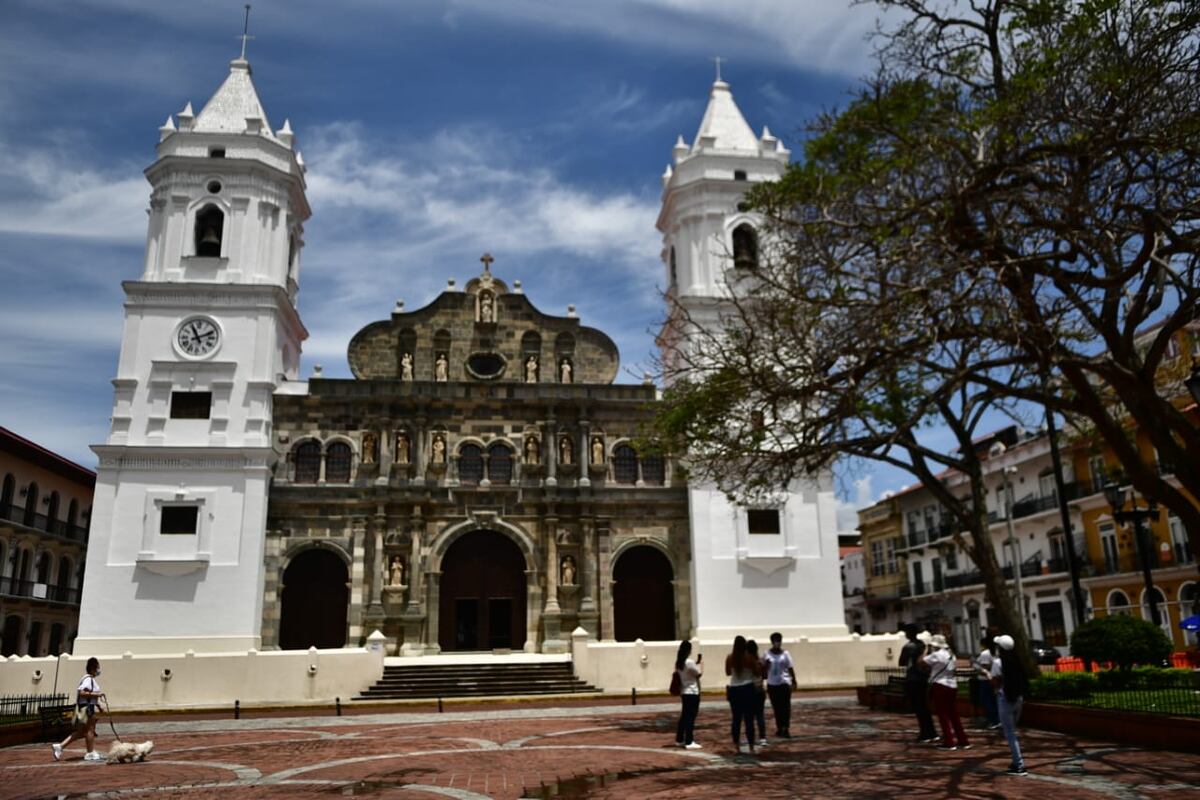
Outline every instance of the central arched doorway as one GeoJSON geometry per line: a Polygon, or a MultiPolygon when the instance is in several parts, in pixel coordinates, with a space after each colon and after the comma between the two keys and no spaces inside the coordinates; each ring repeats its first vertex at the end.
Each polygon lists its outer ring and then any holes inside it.
{"type": "Polygon", "coordinates": [[[522,649],[526,638],[526,597],[525,558],[515,543],[501,533],[483,530],[466,533],[451,544],[441,561],[439,612],[439,645],[443,651],[488,650],[501,648],[522,649]]]}
{"type": "Polygon", "coordinates": [[[313,646],[320,648],[339,648],[346,646],[348,599],[348,572],[345,562],[333,551],[322,549],[311,549],[298,554],[284,571],[279,634],[280,649],[306,649],[313,646]]]}
{"type": "Polygon", "coordinates": [[[646,545],[637,545],[621,553],[613,570],[614,635],[617,641],[632,641],[639,638],[645,641],[672,641],[676,639],[673,576],[673,569],[667,557],[657,548],[646,545]]]}

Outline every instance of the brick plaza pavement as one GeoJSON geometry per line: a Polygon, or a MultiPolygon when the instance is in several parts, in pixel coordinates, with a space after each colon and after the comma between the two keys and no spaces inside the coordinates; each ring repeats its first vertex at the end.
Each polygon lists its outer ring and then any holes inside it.
{"type": "MultiPolygon", "coordinates": [[[[125,741],[155,740],[156,749],[149,762],[127,766],[83,763],[81,746],[71,746],[62,763],[53,762],[48,744],[0,750],[0,798],[82,797],[233,798],[355,797],[477,800],[481,798],[559,797],[632,798],[663,796],[686,798],[962,797],[969,798],[1200,798],[1200,756],[1140,750],[1031,730],[1023,731],[1029,777],[1005,776],[1009,752],[997,734],[978,732],[971,751],[943,752],[913,743],[912,717],[866,710],[847,697],[803,698],[795,703],[792,740],[774,742],[757,757],[737,755],[728,740],[728,710],[721,701],[704,702],[696,734],[705,749],[689,752],[672,746],[676,705],[591,705],[572,703],[558,707],[490,706],[445,713],[384,713],[337,717],[280,717],[234,720],[123,721],[116,726],[125,741]]],[[[106,750],[112,735],[102,721],[101,749],[106,750]]]]}

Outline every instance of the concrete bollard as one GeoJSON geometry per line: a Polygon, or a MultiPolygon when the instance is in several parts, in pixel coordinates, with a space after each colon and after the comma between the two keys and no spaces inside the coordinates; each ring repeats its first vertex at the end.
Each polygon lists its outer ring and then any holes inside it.
{"type": "Polygon", "coordinates": [[[631,690],[631,705],[637,705],[637,690],[635,686],[631,690]]]}
{"type": "Polygon", "coordinates": [[[235,698],[234,711],[234,719],[236,720],[240,719],[240,700],[235,698]]]}
{"type": "Polygon", "coordinates": [[[340,701],[340,697],[335,697],[336,715],[340,717],[342,714],[342,709],[340,701]]]}
{"type": "Polygon", "coordinates": [[[438,712],[440,713],[444,713],[443,703],[443,699],[439,696],[437,700],[438,712]]]}

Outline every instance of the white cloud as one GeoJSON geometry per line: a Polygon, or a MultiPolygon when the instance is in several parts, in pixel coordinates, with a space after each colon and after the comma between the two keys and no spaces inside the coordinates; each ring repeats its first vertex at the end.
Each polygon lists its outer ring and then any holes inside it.
{"type": "Polygon", "coordinates": [[[875,502],[873,498],[872,487],[872,476],[868,474],[853,481],[854,492],[855,496],[853,501],[838,499],[837,504],[837,528],[840,533],[854,533],[858,526],[858,511],[871,505],[875,502]]]}

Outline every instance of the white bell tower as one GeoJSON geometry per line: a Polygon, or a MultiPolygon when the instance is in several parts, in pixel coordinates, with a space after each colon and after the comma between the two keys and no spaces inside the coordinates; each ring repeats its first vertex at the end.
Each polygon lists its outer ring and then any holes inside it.
{"type": "Polygon", "coordinates": [[[250,64],[242,57],[231,62],[229,75],[197,116],[190,105],[160,128],[156,159],[145,173],[152,187],[144,269],[140,280],[125,282],[125,323],[114,394],[111,431],[106,444],[94,446],[99,462],[76,652],[86,654],[245,650],[260,647],[267,499],[273,463],[272,394],[282,381],[296,378],[305,331],[295,307],[303,226],[311,212],[305,196],[304,165],[289,124],[273,130],[252,82],[250,64]]]}
{"type": "MultiPolygon", "coordinates": [[[[692,602],[696,638],[727,643],[738,633],[763,641],[775,630],[787,637],[845,635],[832,476],[824,475],[814,482],[796,483],[770,503],[752,509],[733,504],[714,485],[693,481],[689,486],[689,511],[692,542],[692,602]]],[[[716,328],[726,302],[727,288],[739,271],[754,269],[761,248],[770,245],[758,236],[761,218],[741,206],[743,195],[756,182],[778,180],[787,170],[790,152],[765,126],[757,138],[735,103],[728,83],[716,78],[696,138],[689,146],[680,135],[672,151],[673,162],[663,175],[662,205],[657,225],[662,234],[666,286],[693,325],[716,328]]],[[[688,332],[668,323],[659,339],[667,365],[678,365],[673,353],[689,350],[688,332]]]]}

